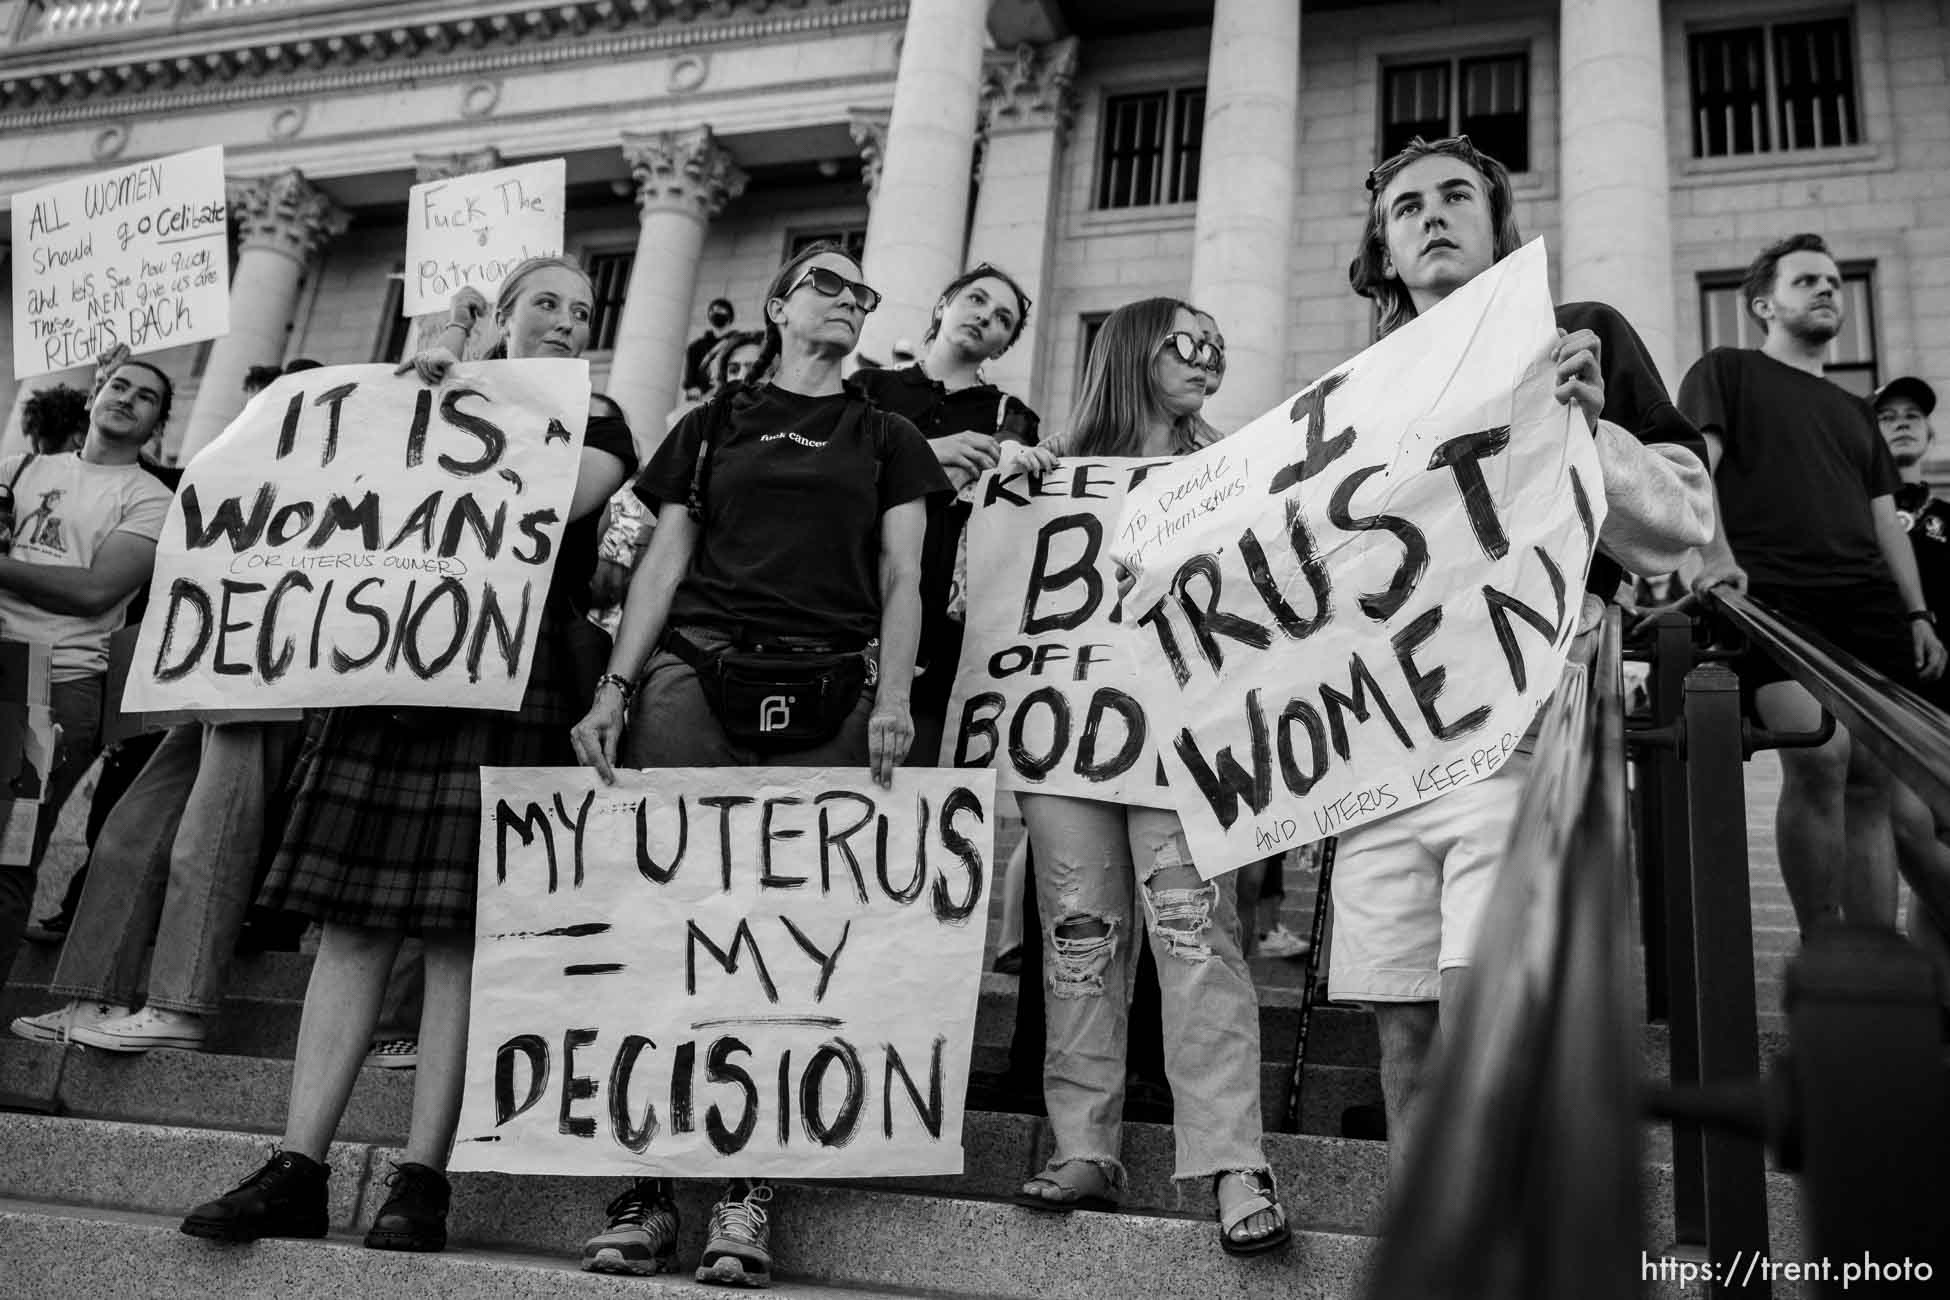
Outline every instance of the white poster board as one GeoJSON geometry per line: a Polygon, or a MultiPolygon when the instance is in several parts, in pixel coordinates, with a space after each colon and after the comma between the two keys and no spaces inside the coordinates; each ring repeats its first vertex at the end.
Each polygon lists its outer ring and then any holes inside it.
{"type": "Polygon", "coordinates": [[[413,185],[410,189],[402,309],[408,317],[445,310],[457,290],[472,285],[492,304],[508,272],[529,257],[560,256],[564,247],[566,163],[559,158],[413,185]]]}
{"type": "Polygon", "coordinates": [[[1117,581],[1110,548],[1128,486],[1172,460],[1071,457],[1039,477],[1019,471],[989,471],[976,485],[968,534],[968,606],[965,638],[939,760],[946,767],[995,767],[999,788],[1013,793],[1039,792],[1159,807],[1171,806],[1156,756],[1156,727],[1146,718],[1146,691],[1124,626],[1113,620],[1118,608],[1117,581]]]}
{"type": "Polygon", "coordinates": [[[1114,550],[1137,577],[1123,609],[1156,693],[1148,699],[1171,789],[1200,871],[1208,877],[1481,780],[1502,766],[1557,681],[1579,616],[1582,587],[1606,506],[1595,447],[1585,416],[1553,398],[1555,329],[1543,243],[1534,240],[1428,312],[1221,443],[1154,473],[1128,495],[1114,550]]]}
{"type": "Polygon", "coordinates": [[[465,1093],[453,1157],[454,1169],[591,1175],[853,1177],[961,1172],[962,1113],[991,896],[993,774],[901,768],[890,792],[856,769],[619,769],[613,788],[587,769],[483,769],[479,900],[465,1093]]]}
{"type": "Polygon", "coordinates": [[[586,361],[525,359],[462,363],[436,388],[382,365],[328,367],[283,376],[266,389],[187,467],[165,523],[123,707],[134,712],[386,704],[513,710],[520,706],[575,485],[590,394],[586,361]]]}
{"type": "Polygon", "coordinates": [[[137,355],[226,335],[229,330],[229,221],[221,147],[208,147],[15,194],[11,199],[15,374],[22,379],[94,363],[101,353],[124,343],[137,355]]]}

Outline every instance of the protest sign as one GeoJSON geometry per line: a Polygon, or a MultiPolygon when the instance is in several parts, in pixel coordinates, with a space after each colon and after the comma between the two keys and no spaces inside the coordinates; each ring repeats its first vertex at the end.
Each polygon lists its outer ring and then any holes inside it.
{"type": "Polygon", "coordinates": [[[1407,325],[1220,444],[1157,471],[1129,493],[1112,549],[1136,576],[1123,608],[1154,692],[1147,696],[1171,790],[1201,872],[1209,876],[1446,793],[1498,770],[1557,681],[1579,616],[1581,590],[1606,504],[1592,436],[1583,414],[1553,398],[1555,328],[1542,243],[1532,242],[1407,325]]]}
{"type": "Polygon", "coordinates": [[[1128,487],[1170,460],[1065,458],[1055,469],[1034,478],[1021,471],[990,471],[976,485],[970,522],[966,634],[939,761],[948,767],[995,766],[999,789],[1049,793],[1161,807],[1170,806],[1129,638],[1116,616],[1117,583],[1108,545],[1128,487]]]}
{"type": "Polygon", "coordinates": [[[993,843],[993,775],[903,768],[888,792],[857,769],[625,769],[609,787],[587,769],[483,769],[478,912],[465,1090],[453,1168],[586,1175],[848,1177],[960,1172],[962,1111],[981,976],[993,843]]]}
{"type": "Polygon", "coordinates": [[[222,148],[211,146],[21,193],[12,197],[14,360],[17,377],[26,378],[93,363],[99,354],[123,343],[139,354],[222,336],[229,331],[228,217],[222,148]]]}
{"type": "Polygon", "coordinates": [[[187,468],[167,516],[123,708],[137,712],[388,704],[513,710],[520,705],[577,476],[589,393],[587,364],[580,360],[503,360],[457,364],[438,388],[384,366],[334,366],[283,376],[266,389],[187,468]]]}
{"type": "Polygon", "coordinates": [[[406,317],[446,310],[454,292],[471,285],[492,303],[508,272],[528,257],[561,255],[564,244],[566,163],[557,158],[523,165],[438,180],[414,186],[410,189],[402,309],[406,317]]]}

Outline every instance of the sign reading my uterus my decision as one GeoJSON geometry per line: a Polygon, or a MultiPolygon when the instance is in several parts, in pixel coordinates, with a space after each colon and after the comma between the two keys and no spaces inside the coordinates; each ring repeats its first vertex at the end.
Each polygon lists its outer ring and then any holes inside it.
{"type": "Polygon", "coordinates": [[[994,773],[901,768],[890,791],[872,785],[863,769],[622,769],[609,787],[588,768],[483,769],[477,920],[465,1092],[453,1157],[454,1169],[593,1175],[852,1177],[962,1172],[962,1107],[973,1041],[992,869],[994,773]]]}
{"type": "Polygon", "coordinates": [[[260,394],[187,468],[167,516],[123,706],[127,711],[227,710],[384,704],[513,710],[522,700],[575,486],[589,398],[588,363],[578,359],[507,359],[458,364],[438,388],[382,365],[329,367],[282,376],[260,394]]]}
{"type": "Polygon", "coordinates": [[[223,336],[229,331],[228,214],[221,148],[212,146],[15,194],[11,200],[15,374],[22,379],[94,363],[98,355],[122,343],[138,354],[223,336]]]}
{"type": "Polygon", "coordinates": [[[1128,492],[1112,551],[1137,578],[1122,608],[1152,689],[1146,697],[1171,791],[1201,873],[1210,876],[1442,795],[1492,774],[1505,762],[1558,680],[1577,625],[1585,576],[1606,506],[1592,433],[1583,415],[1553,398],[1555,329],[1542,241],[1533,241],[1422,315],[1221,443],[1155,471],[1128,492]]]}
{"type": "Polygon", "coordinates": [[[564,245],[566,163],[558,158],[419,184],[410,188],[402,312],[409,317],[445,310],[458,289],[471,286],[493,302],[509,270],[530,257],[561,255],[564,245]]]}

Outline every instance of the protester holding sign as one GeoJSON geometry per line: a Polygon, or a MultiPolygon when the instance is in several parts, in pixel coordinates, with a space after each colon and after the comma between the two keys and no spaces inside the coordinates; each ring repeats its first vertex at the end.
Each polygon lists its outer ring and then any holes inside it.
{"type": "MultiPolygon", "coordinates": [[[[1199,878],[1175,814],[1167,810],[1047,794],[1018,793],[1036,861],[1036,889],[1045,932],[1043,975],[1048,995],[1044,1090],[1055,1148],[1047,1167],[1024,1185],[1016,1200],[1029,1208],[1060,1212],[1113,1205],[1125,1182],[1119,1152],[1129,1026],[1128,990],[1140,916],[1158,963],[1167,1073],[1176,1105],[1177,1179],[1212,1179],[1219,1206],[1220,1243],[1228,1254],[1260,1253],[1291,1238],[1263,1146],[1258,1075],[1260,1058],[1257,997],[1242,954],[1234,890],[1199,878]]],[[[1202,339],[1193,309],[1173,299],[1153,298],[1126,305],[1108,316],[1094,345],[1063,452],[1082,457],[1166,457],[1193,451],[1210,438],[1201,416],[1214,350],[1202,339]]]]}
{"type": "MultiPolygon", "coordinates": [[[[590,712],[573,730],[576,756],[612,780],[612,763],[638,768],[744,766],[872,766],[874,780],[887,787],[915,737],[909,696],[921,625],[920,562],[928,496],[949,486],[909,421],[878,409],[842,380],[840,367],[881,296],[861,281],[859,264],[833,245],[816,245],[784,264],[765,300],[766,340],[749,381],[692,411],[663,443],[637,482],[636,492],[658,514],[652,546],[632,579],[612,657],[590,712]]],[[[677,1237],[677,1212],[664,1181],[643,1179],[610,1202],[608,1227],[584,1246],[584,1269],[652,1274],[668,1267],[677,1237]]],[[[769,1281],[769,1184],[743,1180],[730,1186],[711,1214],[698,1280],[758,1286],[769,1281]]]]}
{"type": "MultiPolygon", "coordinates": [[[[1443,1004],[1451,1002],[1460,985],[1527,772],[1528,735],[1492,776],[1341,832],[1332,887],[1335,914],[1330,981],[1335,998],[1367,1002],[1375,1011],[1381,1047],[1381,1078],[1396,1171],[1417,1117],[1415,1104],[1443,1004]]],[[[1555,363],[1557,401],[1580,409],[1595,440],[1604,481],[1606,514],[1597,539],[1600,549],[1636,572],[1666,572],[1704,535],[1710,507],[1700,436],[1674,408],[1637,334],[1617,312],[1601,303],[1559,306],[1555,363]]],[[[1380,337],[1409,323],[1521,246],[1509,177],[1503,166],[1460,137],[1429,143],[1418,138],[1369,174],[1370,208],[1350,278],[1356,292],[1378,303],[1380,337]]],[[[1602,603],[1619,585],[1617,564],[1592,564],[1579,632],[1595,629],[1602,603]]]]}
{"type": "Polygon", "coordinates": [[[124,360],[105,376],[94,395],[88,433],[80,450],[52,456],[29,453],[0,460],[0,482],[11,491],[16,518],[10,548],[0,556],[0,638],[38,643],[51,649],[51,705],[61,735],[57,756],[46,776],[32,850],[27,864],[0,864],[0,984],[4,982],[20,945],[34,895],[36,871],[54,827],[55,814],[94,760],[99,746],[109,641],[135,594],[151,575],[170,492],[141,466],[140,451],[168,419],[174,388],[167,374],[146,361],[124,360]]]}
{"type": "MultiPolygon", "coordinates": [[[[185,1233],[232,1242],[268,1236],[323,1236],[327,1226],[325,1157],[364,1059],[393,957],[408,931],[424,941],[426,980],[412,1123],[405,1157],[391,1177],[393,1192],[365,1237],[371,1249],[443,1249],[450,1190],[444,1174],[460,1106],[467,1030],[480,822],[480,768],[485,765],[562,765],[572,758],[563,733],[578,707],[570,641],[594,565],[600,509],[636,462],[629,429],[618,419],[595,418],[587,423],[572,500],[539,617],[541,626],[519,712],[450,708],[338,708],[307,741],[285,839],[264,889],[264,903],[304,913],[323,923],[296,1049],[283,1149],[236,1189],[193,1210],[182,1226],[185,1233]]],[[[586,274],[569,258],[535,258],[514,267],[503,282],[493,314],[504,335],[491,354],[517,358],[575,358],[588,346],[594,292],[586,274]]],[[[465,339],[480,316],[481,296],[462,290],[442,339],[465,339]]],[[[407,362],[430,384],[443,382],[456,354],[439,348],[407,362]]],[[[520,437],[555,437],[530,424],[520,437]]]]}
{"type": "MultiPolygon", "coordinates": [[[[1025,404],[983,380],[979,369],[1011,348],[1027,323],[1031,300],[1006,273],[984,262],[952,280],[937,300],[920,360],[900,368],[863,371],[855,381],[878,406],[909,419],[921,432],[953,486],[963,491],[1005,455],[1018,456],[1037,442],[1038,415],[1025,404]]],[[[951,590],[971,508],[965,499],[931,498],[921,571],[922,633],[913,705],[917,736],[909,762],[936,763],[962,642],[961,612],[950,610],[951,590]]],[[[1054,462],[1047,456],[1035,466],[1054,462]]]]}

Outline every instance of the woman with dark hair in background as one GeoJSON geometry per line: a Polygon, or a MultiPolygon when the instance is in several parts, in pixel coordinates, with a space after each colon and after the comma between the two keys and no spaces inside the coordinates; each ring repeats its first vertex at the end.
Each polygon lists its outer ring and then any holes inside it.
{"type": "MultiPolygon", "coordinates": [[[[573,760],[564,732],[582,698],[567,668],[569,628],[595,562],[599,510],[636,463],[629,431],[620,419],[590,419],[570,509],[545,602],[523,703],[518,712],[374,707],[333,709],[306,742],[285,835],[261,901],[310,916],[323,926],[299,1029],[282,1150],[236,1189],[193,1210],[181,1227],[187,1234],[240,1243],[266,1236],[319,1237],[328,1229],[325,1157],[366,1054],[393,958],[406,934],[419,934],[424,947],[425,987],[412,1118],[405,1158],[390,1177],[393,1190],[365,1237],[369,1249],[442,1250],[451,1190],[444,1173],[459,1112],[468,1021],[479,832],[481,766],[563,766],[573,760]]],[[[488,356],[576,358],[588,345],[593,294],[588,277],[573,259],[531,258],[509,272],[493,313],[504,334],[488,356]]],[[[486,305],[478,291],[457,293],[441,341],[470,334],[486,305]]],[[[430,384],[444,381],[458,351],[437,345],[402,364],[430,384]]]]}
{"type": "MultiPolygon", "coordinates": [[[[949,488],[924,440],[906,420],[877,409],[840,375],[865,317],[880,301],[854,260],[834,245],[818,245],[785,263],[766,294],[766,340],[747,380],[688,414],[657,451],[636,484],[636,493],[659,514],[650,549],[632,579],[608,672],[601,677],[594,705],[572,732],[577,757],[613,781],[613,763],[635,768],[736,766],[867,767],[884,787],[914,740],[910,690],[922,618],[919,582],[927,496],[949,488]],[[823,702],[794,708],[781,731],[739,711],[717,684],[723,663],[766,651],[765,672],[800,674],[814,689],[781,681],[777,691],[823,702]]],[[[637,1179],[608,1205],[608,1226],[585,1245],[581,1266],[591,1271],[654,1274],[671,1266],[678,1234],[677,1210],[665,1179],[637,1179]]],[[[698,1280],[752,1286],[770,1282],[770,1184],[738,1178],[712,1209],[698,1280]]]]}

